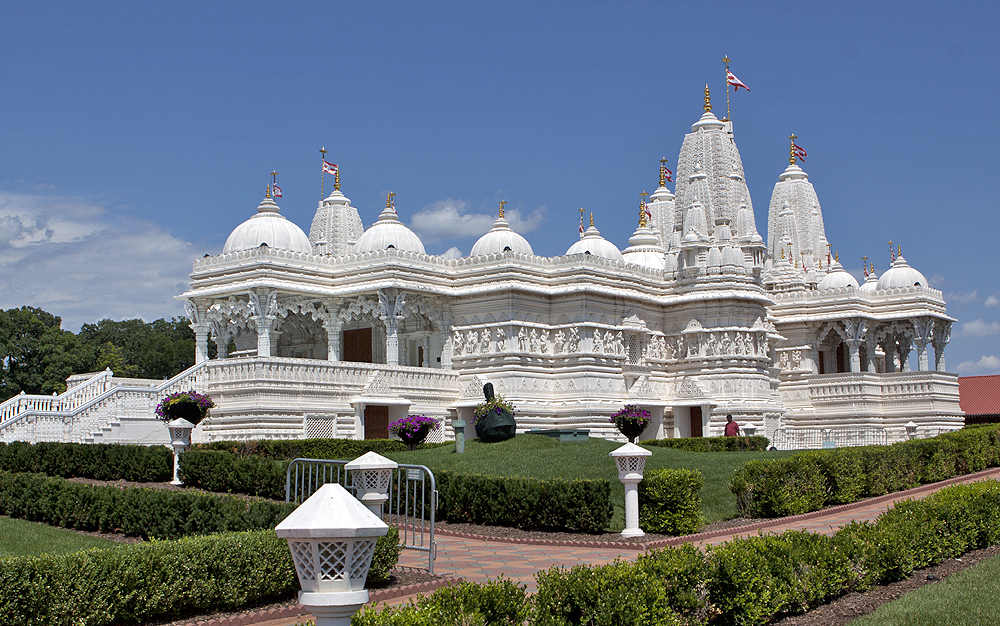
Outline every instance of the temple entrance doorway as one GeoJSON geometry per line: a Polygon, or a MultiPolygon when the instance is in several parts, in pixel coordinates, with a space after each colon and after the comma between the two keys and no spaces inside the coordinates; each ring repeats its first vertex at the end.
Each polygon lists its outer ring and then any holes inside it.
{"type": "Polygon", "coordinates": [[[697,437],[703,437],[702,408],[701,406],[689,406],[690,424],[690,435],[692,438],[697,437]]]}
{"type": "Polygon", "coordinates": [[[389,424],[389,406],[367,405],[364,409],[364,439],[389,439],[389,434],[388,428],[389,424]]]}
{"type": "Polygon", "coordinates": [[[343,331],[343,361],[369,363],[373,363],[372,354],[372,327],[343,331]]]}

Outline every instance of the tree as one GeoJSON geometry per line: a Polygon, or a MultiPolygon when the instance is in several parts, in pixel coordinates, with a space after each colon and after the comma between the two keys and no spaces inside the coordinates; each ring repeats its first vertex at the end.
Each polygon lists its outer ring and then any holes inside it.
{"type": "Polygon", "coordinates": [[[32,394],[45,394],[65,391],[65,381],[68,376],[84,371],[93,361],[93,354],[72,332],[61,330],[61,319],[41,309],[26,306],[0,312],[0,398],[8,398],[23,391],[32,394]]]}

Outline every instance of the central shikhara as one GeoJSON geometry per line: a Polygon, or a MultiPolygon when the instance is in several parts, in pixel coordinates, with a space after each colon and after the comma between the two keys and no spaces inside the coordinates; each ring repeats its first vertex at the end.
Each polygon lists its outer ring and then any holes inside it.
{"type": "Polygon", "coordinates": [[[195,260],[190,289],[182,295],[197,338],[197,383],[218,405],[200,434],[205,439],[336,437],[385,437],[388,423],[411,412],[433,417],[444,423],[434,436],[450,438],[452,419],[470,420],[486,381],[518,407],[518,428],[588,428],[593,436],[621,438],[607,418],[628,403],[652,412],[653,420],[641,438],[720,435],[727,414],[771,437],[810,430],[884,428],[890,441],[903,438],[911,420],[928,434],[962,427],[956,375],[944,372],[944,352],[952,322],[941,294],[898,254],[880,277],[872,270],[862,285],[831,256],[817,194],[792,152],[770,198],[767,242],[759,235],[731,121],[716,119],[709,105],[685,137],[677,163],[676,193],[665,187],[669,173],[661,163],[659,187],[639,206],[639,224],[624,251],[602,237],[592,221],[564,256],[542,257],[505,220],[503,211],[466,258],[452,259],[426,254],[420,239],[400,221],[391,195],[376,223],[367,230],[339,184],[318,206],[309,235],[284,218],[270,196],[229,238],[222,253],[195,260]],[[208,360],[208,337],[231,353],[208,360]]]}

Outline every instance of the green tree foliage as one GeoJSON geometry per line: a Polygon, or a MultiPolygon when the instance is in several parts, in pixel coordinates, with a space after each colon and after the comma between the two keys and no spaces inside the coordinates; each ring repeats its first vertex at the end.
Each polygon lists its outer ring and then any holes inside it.
{"type": "MultiPolygon", "coordinates": [[[[0,310],[0,401],[23,392],[33,394],[62,393],[66,388],[66,378],[74,374],[101,371],[110,367],[116,377],[164,379],[174,376],[194,364],[195,337],[186,319],[159,319],[151,322],[135,319],[118,321],[105,319],[93,324],[84,324],[79,334],[61,329],[61,319],[41,309],[27,306],[18,309],[0,310]]],[[[215,345],[209,342],[209,354],[214,357],[215,345]]]]}

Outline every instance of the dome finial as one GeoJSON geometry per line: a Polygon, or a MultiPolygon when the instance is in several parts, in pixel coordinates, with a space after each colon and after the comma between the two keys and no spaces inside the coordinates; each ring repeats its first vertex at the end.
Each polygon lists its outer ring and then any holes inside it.
{"type": "Polygon", "coordinates": [[[266,194],[266,198],[269,199],[271,198],[271,191],[270,184],[268,184],[267,187],[266,194]]]}
{"type": "Polygon", "coordinates": [[[866,278],[869,274],[868,267],[868,259],[867,255],[862,257],[863,261],[863,271],[866,278]]]}
{"type": "Polygon", "coordinates": [[[394,207],[394,198],[396,194],[390,191],[387,195],[386,208],[395,210],[394,207]]]}
{"type": "Polygon", "coordinates": [[[709,86],[706,82],[704,93],[704,104],[703,108],[705,112],[711,112],[712,109],[709,86]]]}
{"type": "Polygon", "coordinates": [[[660,163],[661,163],[659,177],[659,187],[665,187],[667,177],[667,173],[666,164],[668,160],[665,158],[661,158],[660,163]]]}
{"type": "Polygon", "coordinates": [[[895,256],[893,252],[893,243],[894,243],[891,239],[888,243],[890,255],[893,262],[895,261],[895,256]]]}
{"type": "Polygon", "coordinates": [[[648,223],[647,218],[648,214],[648,210],[646,204],[646,197],[648,194],[644,191],[641,193],[642,199],[640,203],[640,208],[639,227],[644,228],[646,227],[648,223]]]}
{"type": "Polygon", "coordinates": [[[897,244],[897,258],[901,257],[901,245],[897,244]]]}
{"type": "Polygon", "coordinates": [[[794,166],[796,162],[796,155],[795,144],[794,140],[798,137],[794,133],[789,136],[790,142],[789,163],[794,166]]]}
{"type": "Polygon", "coordinates": [[[507,201],[500,201],[499,204],[499,218],[504,218],[504,208],[507,203],[507,201]]]}
{"type": "Polygon", "coordinates": [[[835,261],[839,262],[839,251],[837,251],[834,253],[834,257],[835,261]]]}
{"type": "Polygon", "coordinates": [[[340,190],[341,186],[339,172],[339,168],[338,168],[335,173],[334,180],[334,189],[338,191],[340,190]]]}
{"type": "Polygon", "coordinates": [[[590,224],[588,224],[592,227],[594,227],[594,217],[592,211],[590,214],[590,224]]]}

